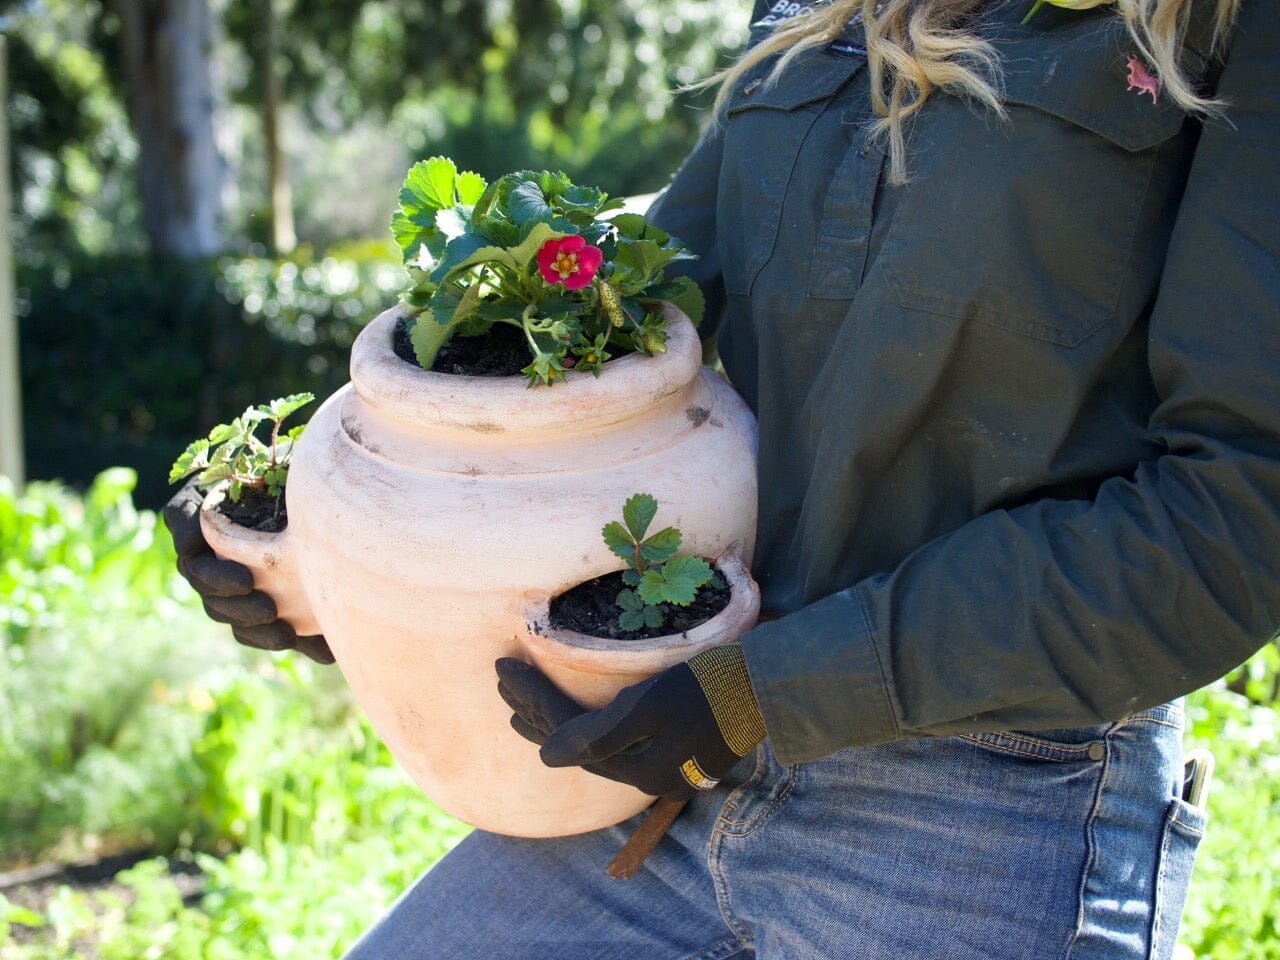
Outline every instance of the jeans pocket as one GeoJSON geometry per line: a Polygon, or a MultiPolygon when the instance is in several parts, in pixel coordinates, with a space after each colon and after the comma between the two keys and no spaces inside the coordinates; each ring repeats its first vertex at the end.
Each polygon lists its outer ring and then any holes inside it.
{"type": "Polygon", "coordinates": [[[1198,846],[1203,836],[1206,820],[1205,811],[1182,800],[1174,798],[1168,805],[1162,832],[1152,916],[1152,925],[1148,960],[1169,960],[1173,955],[1179,926],[1198,846]]]}
{"type": "Polygon", "coordinates": [[[994,751],[1024,758],[1061,762],[1099,762],[1105,757],[1105,738],[1111,727],[1107,726],[1031,732],[1017,731],[991,732],[959,735],[959,739],[994,751]]]}

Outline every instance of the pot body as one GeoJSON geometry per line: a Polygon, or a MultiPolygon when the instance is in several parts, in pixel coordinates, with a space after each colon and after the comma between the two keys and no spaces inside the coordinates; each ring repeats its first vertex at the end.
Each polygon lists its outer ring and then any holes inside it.
{"type": "Polygon", "coordinates": [[[567,835],[616,823],[643,809],[651,799],[627,787],[575,769],[546,769],[533,746],[509,728],[510,710],[497,694],[494,660],[508,655],[536,661],[571,695],[597,706],[622,687],[710,645],[734,639],[753,624],[759,607],[753,584],[744,573],[734,591],[756,599],[732,604],[693,645],[686,636],[631,642],[644,667],[604,650],[582,653],[581,644],[563,643],[563,665],[555,651],[560,641],[544,627],[546,603],[554,594],[622,566],[604,545],[600,530],[635,492],[651,493],[660,505],[652,529],[674,524],[684,536],[681,552],[750,562],[756,521],[755,422],[744,403],[723,380],[700,367],[700,343],[687,319],[672,311],[668,352],[656,357],[627,356],[611,362],[600,378],[571,375],[566,383],[529,389],[521,378],[477,378],[427,373],[393,355],[392,334],[399,312],[392,309],[369,324],[352,349],[352,383],[332,396],[313,417],[295,453],[287,488],[289,526],[276,545],[277,569],[294,575],[308,603],[298,623],[323,632],[362,709],[409,775],[445,810],[483,829],[524,836],[567,835]]]}

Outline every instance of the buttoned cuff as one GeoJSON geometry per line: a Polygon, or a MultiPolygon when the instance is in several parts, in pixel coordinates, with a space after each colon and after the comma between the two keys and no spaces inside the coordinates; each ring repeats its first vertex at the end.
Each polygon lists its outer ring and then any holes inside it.
{"type": "Polygon", "coordinates": [[[827,597],[775,621],[761,623],[741,638],[750,679],[775,756],[786,765],[818,759],[847,747],[872,745],[898,739],[900,734],[890,690],[889,678],[860,594],[855,587],[827,597]]]}

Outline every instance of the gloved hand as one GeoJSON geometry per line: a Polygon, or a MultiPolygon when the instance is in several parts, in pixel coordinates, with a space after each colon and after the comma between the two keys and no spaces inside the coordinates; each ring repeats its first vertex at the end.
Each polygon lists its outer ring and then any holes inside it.
{"type": "Polygon", "coordinates": [[[239,642],[248,646],[268,650],[295,649],[320,664],[334,663],[334,658],[323,635],[299,637],[287,622],[279,620],[274,602],[267,594],[254,589],[251,570],[241,564],[217,557],[208,546],[200,527],[199,513],[203,498],[192,479],[164,507],[163,518],[174,539],[178,571],[201,596],[207,615],[216,621],[231,625],[233,634],[239,642]]]}
{"type": "Polygon", "coordinates": [[[765,736],[764,723],[750,685],[740,643],[714,647],[618,693],[613,701],[600,710],[585,710],[564,694],[543,673],[523,661],[507,658],[496,661],[500,694],[515,712],[510,723],[523,737],[541,745],[541,760],[550,767],[578,765],[603,777],[635,786],[645,793],[678,800],[690,798],[697,790],[713,789],[730,769],[765,736]]]}

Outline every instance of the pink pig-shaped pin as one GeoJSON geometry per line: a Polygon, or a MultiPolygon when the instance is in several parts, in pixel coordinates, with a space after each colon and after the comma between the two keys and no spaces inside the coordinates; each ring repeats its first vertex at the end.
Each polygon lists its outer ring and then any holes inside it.
{"type": "Polygon", "coordinates": [[[1127,59],[1128,67],[1128,90],[1136,90],[1141,95],[1149,93],[1154,104],[1158,103],[1159,80],[1149,71],[1145,65],[1137,56],[1129,55],[1127,59]]]}

